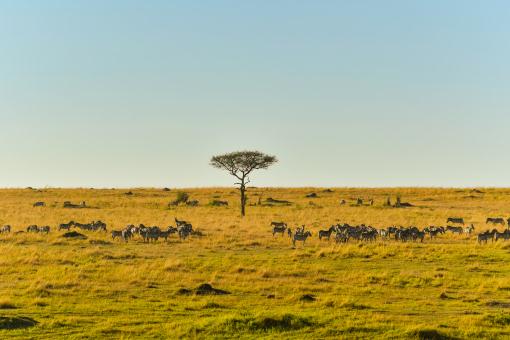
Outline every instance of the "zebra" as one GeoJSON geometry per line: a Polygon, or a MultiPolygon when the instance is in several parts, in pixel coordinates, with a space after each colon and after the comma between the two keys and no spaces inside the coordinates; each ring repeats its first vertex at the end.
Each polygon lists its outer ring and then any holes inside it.
{"type": "Polygon", "coordinates": [[[305,227],[303,224],[300,228],[299,226],[297,227],[296,228],[295,234],[304,234],[305,228],[305,227]]]}
{"type": "Polygon", "coordinates": [[[70,221],[70,222],[66,224],[67,223],[63,223],[59,225],[58,229],[59,231],[62,230],[70,230],[70,228],[74,225],[74,221],[70,221]]]}
{"type": "Polygon", "coordinates": [[[125,229],[118,231],[117,230],[113,230],[111,231],[111,235],[112,239],[119,238],[123,239],[126,242],[128,242],[129,238],[131,238],[132,235],[130,231],[131,230],[125,229]]]}
{"type": "Polygon", "coordinates": [[[172,226],[168,226],[167,231],[170,234],[178,233],[178,229],[172,226]]]}
{"type": "Polygon", "coordinates": [[[385,229],[380,229],[379,232],[380,237],[385,239],[388,238],[389,234],[389,232],[385,229]]]}
{"type": "Polygon", "coordinates": [[[504,230],[506,231],[499,233],[501,232],[495,232],[494,235],[494,241],[498,241],[498,239],[509,240],[510,238],[510,231],[508,230],[504,230]]]}
{"type": "Polygon", "coordinates": [[[473,224],[472,224],[468,227],[464,228],[464,233],[468,234],[469,236],[475,229],[475,228],[473,224]]]}
{"type": "Polygon", "coordinates": [[[438,234],[442,233],[441,229],[438,229],[433,227],[431,228],[426,228],[426,230],[425,231],[429,233],[430,239],[436,238],[438,234]]]}
{"type": "Polygon", "coordinates": [[[39,229],[37,225],[31,225],[27,227],[26,231],[29,232],[37,232],[35,233],[39,232],[39,229]]]}
{"type": "Polygon", "coordinates": [[[187,225],[185,224],[190,224],[187,221],[183,220],[179,220],[176,218],[174,218],[176,223],[177,227],[187,225]]]}
{"type": "Polygon", "coordinates": [[[158,240],[160,232],[161,232],[160,228],[158,226],[146,227],[141,224],[140,226],[139,233],[142,237],[145,243],[146,242],[154,241],[158,240]]]}
{"type": "Polygon", "coordinates": [[[505,220],[502,218],[489,218],[491,217],[487,218],[486,223],[487,224],[491,223],[494,224],[498,224],[505,225],[505,220]]]}
{"type": "Polygon", "coordinates": [[[447,231],[451,231],[453,234],[458,233],[456,234],[461,234],[463,232],[463,228],[462,227],[458,227],[448,226],[446,228],[447,231]]]}
{"type": "Polygon", "coordinates": [[[158,235],[158,237],[163,238],[164,238],[165,241],[167,241],[168,237],[173,233],[169,230],[165,230],[167,231],[160,231],[158,235]]]}
{"type": "Polygon", "coordinates": [[[287,227],[287,224],[284,222],[278,222],[272,221],[270,225],[273,227],[287,227]]]}
{"type": "Polygon", "coordinates": [[[11,231],[11,226],[9,225],[4,225],[4,226],[0,228],[0,233],[10,233],[11,231]]]}
{"type": "Polygon", "coordinates": [[[276,235],[274,234],[281,233],[283,237],[286,229],[286,226],[275,226],[274,225],[272,233],[274,237],[276,235]]]}
{"type": "Polygon", "coordinates": [[[107,231],[106,227],[106,223],[103,222],[99,220],[100,221],[93,221],[92,224],[92,229],[96,231],[99,230],[106,232],[107,231]]]}
{"type": "Polygon", "coordinates": [[[498,231],[493,230],[492,232],[488,231],[487,231],[483,233],[478,234],[477,239],[478,243],[481,244],[482,242],[487,243],[487,240],[493,238],[493,235],[498,231]]]}
{"type": "Polygon", "coordinates": [[[115,239],[117,237],[122,237],[122,231],[113,230],[112,229],[111,234],[112,239],[115,239]]]}
{"type": "Polygon", "coordinates": [[[448,223],[452,222],[450,223],[464,224],[464,219],[462,218],[454,217],[450,217],[447,219],[447,223],[448,223]]]}
{"type": "Polygon", "coordinates": [[[305,243],[307,238],[313,235],[312,234],[310,231],[307,231],[303,233],[295,233],[292,239],[293,245],[294,247],[297,240],[298,241],[302,241],[304,246],[305,243]]]}
{"type": "Polygon", "coordinates": [[[349,238],[349,234],[345,232],[337,232],[335,239],[336,243],[347,243],[349,238]]]}
{"type": "Polygon", "coordinates": [[[335,226],[331,226],[328,230],[320,230],[318,234],[320,240],[322,240],[323,237],[327,239],[329,242],[332,233],[336,230],[335,226]]]}
{"type": "Polygon", "coordinates": [[[193,229],[191,224],[187,223],[188,224],[182,225],[179,227],[178,228],[178,233],[181,240],[184,240],[192,233],[193,229]]]}
{"type": "Polygon", "coordinates": [[[45,202],[39,201],[41,202],[35,202],[33,205],[33,207],[41,207],[45,206],[45,202]]]}
{"type": "Polygon", "coordinates": [[[50,227],[48,226],[40,226],[42,227],[38,227],[38,232],[43,233],[44,233],[48,234],[50,231],[50,227]]]}
{"type": "Polygon", "coordinates": [[[414,241],[415,241],[419,239],[422,244],[425,237],[425,232],[423,231],[418,231],[414,233],[413,236],[414,241]]]}

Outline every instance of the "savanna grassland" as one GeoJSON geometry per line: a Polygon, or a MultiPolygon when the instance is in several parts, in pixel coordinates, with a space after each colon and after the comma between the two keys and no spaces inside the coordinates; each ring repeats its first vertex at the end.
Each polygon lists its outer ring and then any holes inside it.
{"type": "Polygon", "coordinates": [[[199,207],[168,207],[168,203],[175,199],[177,190],[145,189],[113,190],[85,189],[0,189],[0,225],[10,224],[14,232],[0,235],[0,338],[203,338],[418,338],[429,339],[452,338],[510,338],[510,241],[478,245],[474,236],[444,234],[432,241],[427,237],[424,243],[402,243],[391,240],[371,243],[319,241],[317,232],[335,223],[368,224],[380,228],[392,225],[417,226],[446,225],[446,218],[458,216],[475,225],[475,233],[494,227],[484,224],[487,217],[510,217],[510,189],[420,189],[406,188],[384,189],[332,189],[331,193],[318,188],[287,189],[250,188],[246,218],[239,217],[238,191],[230,188],[186,189],[191,199],[199,199],[199,207]],[[174,217],[190,221],[204,236],[181,241],[175,235],[168,240],[146,245],[138,238],[126,243],[111,239],[109,231],[133,224],[175,226],[174,217]],[[88,239],[65,239],[55,226],[71,220],[84,223],[100,219],[108,224],[108,233],[79,231],[88,239]],[[292,227],[303,224],[314,233],[304,246],[300,243],[294,248],[287,236],[271,236],[270,221],[285,221],[292,227]],[[16,233],[31,224],[51,225],[50,235],[16,233]],[[194,289],[204,283],[231,293],[226,295],[197,295],[194,289]],[[382,206],[388,196],[398,196],[415,207],[395,208],[382,206]],[[69,209],[61,207],[64,201],[87,201],[88,209],[69,209]],[[351,206],[357,197],[375,200],[374,206],[351,206]],[[229,207],[214,207],[207,204],[215,199],[228,201],[229,207]],[[291,205],[265,204],[271,198],[290,201],[291,205]],[[46,201],[46,207],[31,207],[35,201],[46,201]],[[317,192],[318,198],[305,198],[310,192],[317,192]],[[339,203],[341,199],[348,201],[343,207],[339,203]]]}

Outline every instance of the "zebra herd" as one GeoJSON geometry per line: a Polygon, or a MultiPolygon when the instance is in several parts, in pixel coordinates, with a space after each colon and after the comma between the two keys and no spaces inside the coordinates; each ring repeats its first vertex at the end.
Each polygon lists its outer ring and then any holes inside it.
{"type": "Polygon", "coordinates": [[[142,238],[144,242],[154,242],[161,238],[167,241],[168,237],[173,234],[177,234],[182,241],[192,235],[202,236],[201,232],[197,230],[193,230],[192,224],[186,221],[175,218],[176,227],[168,226],[167,229],[162,229],[157,226],[146,226],[142,224],[136,226],[132,224],[127,226],[121,230],[112,230],[111,235],[112,239],[120,238],[126,242],[138,235],[142,238]]]}
{"type": "MultiPolygon", "coordinates": [[[[353,226],[346,223],[333,225],[327,229],[319,230],[318,235],[319,240],[330,240],[332,235],[335,234],[334,239],[337,243],[346,243],[350,240],[374,242],[378,238],[385,240],[393,239],[402,242],[423,242],[426,238],[433,239],[439,235],[447,233],[461,235],[460,234],[471,235],[475,230],[473,223],[466,227],[456,226],[431,226],[420,229],[415,226],[404,227],[402,226],[391,226],[386,228],[378,229],[369,225],[362,224],[353,226]]],[[[312,235],[312,231],[305,231],[305,225],[298,227],[294,231],[284,222],[271,222],[272,231],[273,237],[277,234],[286,235],[291,239],[293,246],[298,241],[305,243],[306,239],[312,235]]],[[[479,243],[486,242],[490,239],[494,241],[501,239],[506,240],[510,240],[510,227],[503,232],[500,232],[496,229],[478,234],[477,239],[479,243]]],[[[457,218],[448,218],[448,222],[464,223],[463,219],[457,218]]],[[[500,224],[502,219],[489,219],[487,223],[500,224]]]]}
{"type": "Polygon", "coordinates": [[[72,221],[68,223],[63,223],[59,225],[58,230],[67,230],[69,231],[72,227],[77,228],[82,230],[93,231],[107,231],[106,227],[107,227],[106,223],[103,222],[99,220],[100,221],[93,221],[90,223],[85,223],[85,224],[72,221]]]}
{"type": "MultiPolygon", "coordinates": [[[[176,227],[170,226],[165,229],[162,229],[157,226],[145,226],[144,224],[140,224],[137,226],[131,224],[120,230],[112,230],[111,235],[112,239],[120,238],[126,242],[138,235],[142,238],[144,242],[153,242],[163,238],[165,241],[173,234],[177,234],[181,240],[187,239],[190,235],[203,236],[203,234],[198,230],[194,230],[192,224],[186,221],[175,218],[176,227]]],[[[58,225],[58,231],[69,231],[73,228],[89,231],[107,231],[107,224],[99,220],[88,223],[81,223],[73,221],[66,223],[62,223],[58,225]]],[[[51,230],[50,226],[45,226],[31,225],[26,228],[26,233],[39,233],[48,234],[51,230]]],[[[11,233],[11,225],[6,225],[0,228],[0,234],[5,233],[11,233]]],[[[16,234],[25,232],[24,230],[15,232],[18,233],[16,234]]]]}

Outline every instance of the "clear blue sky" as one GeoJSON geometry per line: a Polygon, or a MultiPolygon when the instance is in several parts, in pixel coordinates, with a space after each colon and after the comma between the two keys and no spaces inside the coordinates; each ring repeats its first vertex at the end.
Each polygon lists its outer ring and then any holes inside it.
{"type": "Polygon", "coordinates": [[[499,1],[187,1],[1,1],[0,10],[0,186],[92,186],[99,187],[166,186],[174,187],[232,185],[232,178],[207,164],[213,154],[245,149],[255,149],[277,155],[281,163],[252,177],[256,186],[510,186],[510,1],[499,1]]]}

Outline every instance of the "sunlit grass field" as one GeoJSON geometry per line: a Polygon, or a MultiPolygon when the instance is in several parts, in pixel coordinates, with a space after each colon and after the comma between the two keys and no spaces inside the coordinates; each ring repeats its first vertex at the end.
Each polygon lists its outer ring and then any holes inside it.
{"type": "Polygon", "coordinates": [[[317,232],[337,223],[365,224],[380,228],[392,225],[415,226],[446,225],[446,217],[462,217],[476,226],[475,234],[495,227],[484,224],[487,217],[510,217],[510,189],[437,189],[415,188],[376,189],[318,188],[283,189],[273,188],[250,188],[246,218],[240,218],[238,192],[230,187],[182,190],[142,189],[109,190],[89,189],[0,189],[0,225],[10,224],[14,232],[0,235],[0,338],[179,338],[392,338],[438,339],[443,338],[510,338],[510,241],[478,245],[475,236],[445,234],[432,241],[427,237],[424,243],[402,243],[391,240],[379,240],[373,243],[319,241],[317,232]],[[180,241],[177,236],[150,245],[137,238],[127,243],[111,239],[109,230],[120,230],[128,224],[173,226],[175,217],[189,221],[205,235],[180,241]],[[83,240],[63,238],[55,227],[71,220],[85,223],[100,219],[108,224],[108,232],[83,232],[89,239],[83,240]],[[285,221],[292,227],[303,224],[314,233],[312,238],[294,248],[287,236],[272,237],[270,221],[285,221]],[[200,202],[198,207],[167,205],[176,198],[177,191],[184,191],[200,202]],[[196,295],[195,288],[204,283],[231,293],[226,295],[196,295]],[[51,225],[50,235],[17,233],[32,224],[51,225]],[[388,196],[394,202],[397,195],[414,206],[406,209],[383,206],[388,196]],[[61,207],[64,201],[87,202],[88,209],[70,209],[61,207]],[[374,205],[354,206],[356,198],[374,199],[374,205]],[[215,207],[207,204],[214,199],[228,201],[229,207],[215,207]],[[267,204],[267,198],[291,201],[290,205],[267,204]],[[36,201],[45,201],[46,207],[32,207],[36,201]],[[318,198],[304,197],[314,191],[318,198]]]}

